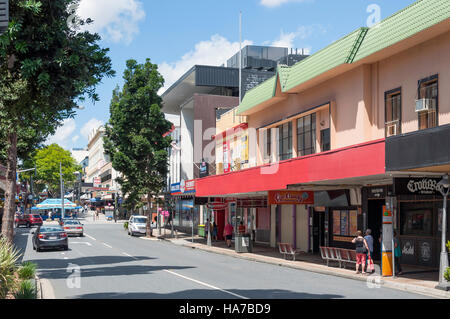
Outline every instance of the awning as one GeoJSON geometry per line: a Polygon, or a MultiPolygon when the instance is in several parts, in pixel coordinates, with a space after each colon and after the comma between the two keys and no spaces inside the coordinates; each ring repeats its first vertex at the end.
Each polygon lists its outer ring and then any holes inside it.
{"type": "MultiPolygon", "coordinates": [[[[61,209],[62,207],[61,199],[47,199],[34,207],[31,209],[36,210],[57,209],[61,209]]],[[[65,199],[64,202],[64,209],[67,210],[76,209],[77,205],[69,200],[65,199]]]]}

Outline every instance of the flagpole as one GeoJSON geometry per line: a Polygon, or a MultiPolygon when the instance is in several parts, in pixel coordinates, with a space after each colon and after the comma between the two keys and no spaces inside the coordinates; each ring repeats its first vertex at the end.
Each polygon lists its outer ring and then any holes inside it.
{"type": "Polygon", "coordinates": [[[239,44],[239,106],[242,100],[242,56],[242,11],[240,11],[239,30],[239,39],[240,37],[239,44]]]}

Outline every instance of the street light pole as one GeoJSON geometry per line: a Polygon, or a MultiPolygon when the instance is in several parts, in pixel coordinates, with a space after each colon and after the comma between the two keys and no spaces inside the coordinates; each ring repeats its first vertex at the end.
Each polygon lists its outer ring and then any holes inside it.
{"type": "Polygon", "coordinates": [[[60,161],[60,175],[61,193],[61,207],[62,209],[61,214],[61,218],[65,218],[64,205],[64,186],[62,176],[62,165],[60,161]]]}
{"type": "Polygon", "coordinates": [[[450,289],[449,284],[444,277],[444,274],[449,266],[448,261],[448,254],[446,248],[446,243],[447,221],[447,197],[450,192],[450,187],[449,176],[445,175],[442,180],[438,184],[438,189],[444,198],[443,205],[442,228],[442,236],[440,260],[439,279],[439,283],[435,288],[447,291],[450,289]]]}

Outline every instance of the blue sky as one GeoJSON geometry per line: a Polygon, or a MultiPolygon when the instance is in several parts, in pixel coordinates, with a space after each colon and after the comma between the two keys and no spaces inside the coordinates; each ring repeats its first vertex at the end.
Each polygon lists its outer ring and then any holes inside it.
{"type": "Polygon", "coordinates": [[[371,5],[377,5],[382,20],[416,1],[410,0],[341,0],[229,0],[225,1],[209,0],[167,0],[163,1],[149,0],[81,0],[78,12],[80,16],[93,18],[95,22],[91,27],[92,31],[98,32],[102,37],[101,46],[110,48],[110,56],[117,76],[111,79],[105,78],[98,88],[100,101],[94,104],[87,102],[83,103],[84,110],[78,110],[76,117],[65,121],[54,136],[49,138],[48,143],[56,142],[67,149],[86,147],[88,134],[96,127],[108,121],[110,101],[114,87],[123,84],[122,76],[127,58],[143,62],[148,58],[158,66],[166,81],[165,89],[195,64],[221,65],[239,49],[239,11],[243,16],[243,33],[242,37],[244,44],[265,45],[275,45],[304,49],[312,54],[356,29],[366,25],[376,11],[366,12],[371,5]]]}

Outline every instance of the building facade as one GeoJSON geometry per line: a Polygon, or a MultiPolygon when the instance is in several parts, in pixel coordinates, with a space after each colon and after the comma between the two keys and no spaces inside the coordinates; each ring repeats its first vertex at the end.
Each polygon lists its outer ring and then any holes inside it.
{"type": "MultiPolygon", "coordinates": [[[[255,238],[274,247],[281,242],[288,242],[304,252],[319,252],[319,246],[352,247],[351,240],[357,230],[372,229],[375,239],[375,259],[382,258],[378,241],[381,236],[384,214],[388,211],[393,214],[393,227],[399,234],[403,252],[402,263],[433,267],[438,266],[439,245],[442,215],[442,198],[435,186],[443,174],[450,173],[449,131],[450,123],[450,106],[447,88],[450,82],[450,2],[441,0],[421,0],[382,21],[376,27],[358,29],[291,67],[279,65],[274,76],[246,93],[235,114],[245,117],[245,122],[223,128],[227,139],[236,139],[236,129],[246,128],[248,139],[248,164],[231,170],[217,170],[221,174],[196,180],[196,196],[218,203],[213,212],[234,225],[243,220],[249,232],[256,233],[255,238]]],[[[217,143],[217,153],[223,152],[224,144],[217,143]]],[[[233,144],[226,144],[227,152],[233,152],[233,144]]],[[[242,143],[237,148],[236,153],[241,153],[242,143]]]]}

